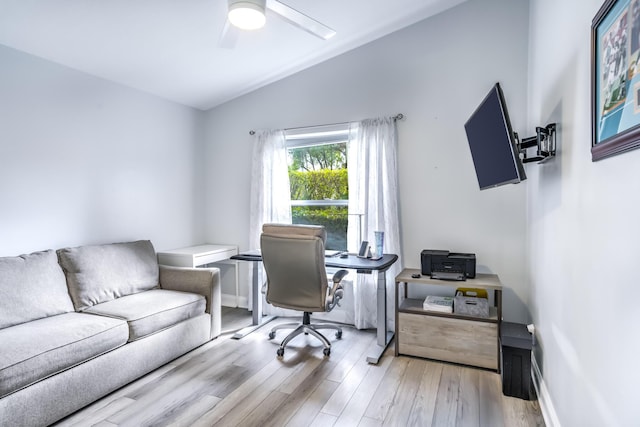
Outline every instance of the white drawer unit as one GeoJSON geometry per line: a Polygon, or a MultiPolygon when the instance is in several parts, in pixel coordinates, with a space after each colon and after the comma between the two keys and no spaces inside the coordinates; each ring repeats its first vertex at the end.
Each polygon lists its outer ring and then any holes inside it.
{"type": "Polygon", "coordinates": [[[214,266],[222,269],[226,266],[233,267],[234,273],[232,277],[234,281],[235,295],[229,294],[224,292],[225,287],[223,284],[222,304],[226,306],[239,307],[241,303],[239,292],[239,286],[238,269],[235,261],[229,259],[238,253],[238,247],[234,245],[210,244],[203,244],[194,246],[164,251],[157,252],[157,255],[159,264],[177,267],[198,267],[205,266],[209,264],[217,264],[214,266]]]}
{"type": "Polygon", "coordinates": [[[159,264],[182,267],[196,267],[218,262],[228,260],[234,255],[238,255],[238,250],[237,246],[229,245],[206,244],[165,251],[157,252],[159,264]]]}

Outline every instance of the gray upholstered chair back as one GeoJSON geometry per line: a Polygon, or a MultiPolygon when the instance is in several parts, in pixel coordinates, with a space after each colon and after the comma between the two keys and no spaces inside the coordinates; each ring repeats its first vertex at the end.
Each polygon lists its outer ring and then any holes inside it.
{"type": "Polygon", "coordinates": [[[325,250],[326,232],[323,226],[290,225],[274,224],[264,224],[261,239],[261,250],[263,262],[267,277],[267,284],[266,301],[275,306],[307,312],[321,312],[325,311],[327,291],[327,275],[325,267],[325,250]]]}

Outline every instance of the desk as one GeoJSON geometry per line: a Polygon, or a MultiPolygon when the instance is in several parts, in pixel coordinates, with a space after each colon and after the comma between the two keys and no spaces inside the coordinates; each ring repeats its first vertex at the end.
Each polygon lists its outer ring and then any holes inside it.
{"type": "MultiPolygon", "coordinates": [[[[335,257],[325,257],[325,263],[326,267],[342,269],[351,269],[363,274],[370,274],[375,271],[378,275],[376,301],[377,299],[377,336],[376,345],[371,349],[367,358],[367,362],[377,364],[384,351],[394,335],[394,331],[388,331],[387,322],[387,301],[386,278],[385,272],[397,261],[398,256],[394,254],[386,254],[379,260],[360,258],[353,254],[349,254],[347,258],[335,257]]],[[[236,333],[233,338],[240,339],[275,318],[274,316],[262,317],[262,302],[260,285],[258,281],[258,266],[262,259],[256,251],[231,256],[231,260],[249,261],[253,262],[253,299],[253,325],[236,333]]]]}
{"type": "Polygon", "coordinates": [[[234,255],[238,254],[238,250],[237,246],[227,245],[205,244],[172,250],[157,252],[159,264],[184,267],[196,267],[229,259],[234,255]]]}
{"type": "MultiPolygon", "coordinates": [[[[220,263],[231,259],[231,257],[238,254],[238,250],[237,246],[231,245],[206,244],[164,251],[157,253],[159,264],[181,267],[189,267],[193,268],[213,263],[220,263]]],[[[235,277],[236,307],[238,304],[238,272],[234,262],[233,262],[235,277]]]]}

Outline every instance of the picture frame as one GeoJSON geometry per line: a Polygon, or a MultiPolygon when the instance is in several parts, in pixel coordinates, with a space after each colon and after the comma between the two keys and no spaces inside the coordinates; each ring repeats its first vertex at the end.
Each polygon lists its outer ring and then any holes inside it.
{"type": "Polygon", "coordinates": [[[592,21],[591,34],[591,80],[592,140],[591,145],[592,161],[596,161],[640,147],[640,0],[606,0],[592,21]]]}
{"type": "Polygon", "coordinates": [[[360,248],[358,252],[357,256],[361,258],[366,258],[370,257],[369,251],[370,247],[369,242],[367,241],[362,241],[360,248]]]}

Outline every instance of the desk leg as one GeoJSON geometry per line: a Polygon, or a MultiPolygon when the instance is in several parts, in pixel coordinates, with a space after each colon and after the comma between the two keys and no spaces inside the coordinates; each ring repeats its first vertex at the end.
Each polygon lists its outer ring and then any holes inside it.
{"type": "Polygon", "coordinates": [[[259,281],[259,262],[253,262],[253,278],[252,285],[253,289],[252,296],[252,305],[253,309],[252,314],[252,325],[260,325],[260,318],[262,314],[262,302],[260,286],[259,281]]]}
{"type": "Polygon", "coordinates": [[[252,315],[252,326],[247,327],[240,330],[231,337],[235,339],[240,339],[244,337],[272,320],[275,319],[275,316],[262,316],[262,299],[258,273],[259,262],[255,261],[253,262],[252,295],[253,308],[252,315]]]}
{"type": "Polygon", "coordinates": [[[377,338],[375,346],[370,350],[366,360],[368,363],[377,364],[389,343],[393,339],[394,332],[387,330],[387,300],[386,277],[385,271],[378,271],[377,290],[377,338]]]}

